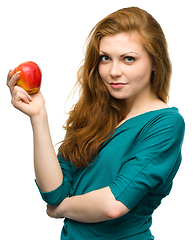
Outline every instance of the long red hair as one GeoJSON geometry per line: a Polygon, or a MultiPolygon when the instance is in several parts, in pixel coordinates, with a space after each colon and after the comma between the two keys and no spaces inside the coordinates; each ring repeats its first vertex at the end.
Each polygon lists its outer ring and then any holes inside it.
{"type": "Polygon", "coordinates": [[[95,157],[98,153],[100,145],[108,138],[112,135],[118,123],[124,119],[127,113],[124,101],[113,98],[108,91],[100,78],[98,70],[99,60],[99,47],[101,39],[105,36],[117,34],[123,32],[138,31],[141,37],[144,46],[146,50],[152,58],[156,67],[156,75],[152,71],[151,81],[152,91],[162,100],[166,103],[169,95],[170,81],[172,70],[167,47],[167,43],[163,32],[158,22],[148,13],[140,8],[132,7],[116,11],[99,22],[91,31],[87,40],[86,52],[84,61],[78,72],[78,79],[77,83],[80,87],[80,95],[79,100],[70,112],[69,117],[64,127],[66,131],[66,136],[59,149],[59,154],[63,156],[65,160],[69,160],[78,168],[86,167],[95,157]]]}

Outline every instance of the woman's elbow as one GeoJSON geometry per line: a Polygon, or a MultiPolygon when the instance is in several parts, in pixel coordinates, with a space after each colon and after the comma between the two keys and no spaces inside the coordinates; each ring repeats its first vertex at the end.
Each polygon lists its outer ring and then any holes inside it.
{"type": "Polygon", "coordinates": [[[129,212],[129,210],[122,202],[115,200],[115,202],[109,206],[106,210],[106,213],[107,217],[109,220],[116,219],[124,215],[129,212]]]}

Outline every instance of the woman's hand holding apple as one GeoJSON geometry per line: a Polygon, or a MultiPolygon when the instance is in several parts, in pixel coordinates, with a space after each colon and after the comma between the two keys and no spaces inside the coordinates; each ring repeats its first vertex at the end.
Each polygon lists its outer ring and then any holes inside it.
{"type": "Polygon", "coordinates": [[[17,82],[20,77],[20,72],[18,72],[13,75],[13,72],[10,70],[8,74],[7,80],[7,84],[10,89],[10,91],[12,96],[12,100],[11,101],[14,107],[16,108],[27,115],[31,118],[33,118],[39,115],[44,109],[45,112],[45,101],[40,91],[37,93],[30,96],[27,91],[26,91],[22,88],[16,85],[17,82]]]}

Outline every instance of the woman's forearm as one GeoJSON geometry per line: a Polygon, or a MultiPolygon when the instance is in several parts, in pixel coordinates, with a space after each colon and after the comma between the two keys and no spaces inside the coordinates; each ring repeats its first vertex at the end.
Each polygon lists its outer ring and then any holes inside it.
{"type": "Polygon", "coordinates": [[[54,149],[51,138],[50,133],[47,115],[45,108],[43,108],[39,115],[32,118],[31,117],[31,122],[33,131],[34,145],[34,164],[36,180],[39,187],[42,192],[49,192],[55,189],[62,184],[63,178],[63,174],[54,149]]]}
{"type": "Polygon", "coordinates": [[[47,214],[51,217],[55,218],[59,218],[66,217],[73,220],[86,223],[93,223],[105,221],[117,218],[122,216],[128,212],[129,210],[124,204],[116,200],[109,187],[108,187],[93,191],[83,195],[75,196],[68,198],[64,199],[58,206],[47,206],[47,214]]]}
{"type": "Polygon", "coordinates": [[[107,195],[107,189],[103,189],[100,191],[101,190],[91,192],[83,195],[71,197],[72,198],[67,198],[63,201],[61,207],[60,205],[61,212],[64,212],[64,215],[68,218],[76,221],[88,223],[94,223],[108,220],[112,219],[109,215],[109,208],[108,201],[104,201],[104,200],[107,195]],[[108,209],[108,214],[107,212],[108,209]]]}

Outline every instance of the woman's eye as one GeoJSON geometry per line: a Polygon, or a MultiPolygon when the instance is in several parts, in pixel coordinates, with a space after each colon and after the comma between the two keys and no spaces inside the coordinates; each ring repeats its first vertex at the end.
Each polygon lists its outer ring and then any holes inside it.
{"type": "Polygon", "coordinates": [[[129,57],[125,57],[125,62],[130,63],[132,63],[135,59],[133,57],[127,56],[129,57]]]}
{"type": "Polygon", "coordinates": [[[104,55],[105,56],[100,56],[100,60],[103,62],[107,62],[111,59],[109,57],[104,55]]]}

